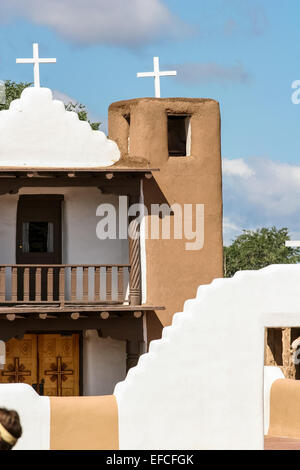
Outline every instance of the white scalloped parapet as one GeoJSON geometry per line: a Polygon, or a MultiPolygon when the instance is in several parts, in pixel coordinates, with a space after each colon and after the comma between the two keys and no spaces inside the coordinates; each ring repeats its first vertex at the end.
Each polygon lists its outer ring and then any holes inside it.
{"type": "Polygon", "coordinates": [[[237,273],[232,279],[220,279],[213,281],[211,285],[199,287],[196,298],[185,303],[183,312],[174,315],[172,326],[164,328],[162,339],[152,342],[148,353],[141,356],[137,366],[130,370],[125,381],[117,384],[114,393],[117,399],[119,411],[119,433],[120,449],[264,449],[264,404],[263,381],[264,355],[264,327],[300,326],[300,265],[275,265],[258,271],[246,271],[237,273]]]}
{"type": "Polygon", "coordinates": [[[120,154],[117,144],[113,141],[108,139],[103,132],[92,130],[88,122],[80,121],[76,112],[66,111],[63,102],[53,99],[51,90],[46,88],[26,88],[23,92],[20,99],[14,100],[11,104],[9,110],[0,111],[0,167],[7,167],[82,167],[104,167],[112,165],[120,159],[120,154]]]}

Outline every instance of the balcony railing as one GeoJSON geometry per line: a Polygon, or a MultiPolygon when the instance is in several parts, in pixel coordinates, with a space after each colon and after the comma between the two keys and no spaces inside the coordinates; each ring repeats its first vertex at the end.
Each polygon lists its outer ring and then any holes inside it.
{"type": "Polygon", "coordinates": [[[110,265],[77,265],[63,264],[61,265],[0,265],[0,305],[25,304],[100,304],[122,304],[130,299],[130,264],[110,265]]]}

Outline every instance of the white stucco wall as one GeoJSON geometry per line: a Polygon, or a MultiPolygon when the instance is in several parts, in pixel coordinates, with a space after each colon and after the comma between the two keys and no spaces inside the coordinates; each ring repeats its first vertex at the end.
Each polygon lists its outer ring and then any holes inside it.
{"type": "Polygon", "coordinates": [[[22,92],[21,98],[13,101],[9,109],[0,112],[0,166],[11,167],[34,167],[38,168],[47,167],[70,167],[74,168],[87,167],[104,167],[112,165],[120,159],[120,153],[116,143],[108,139],[102,131],[93,131],[88,123],[79,120],[77,113],[66,111],[63,102],[53,99],[51,90],[46,88],[39,88],[29,87],[22,92]]]}
{"type": "Polygon", "coordinates": [[[199,287],[196,298],[185,303],[183,312],[174,315],[172,326],[164,328],[161,340],[151,342],[149,352],[141,356],[137,366],[130,370],[125,380],[117,385],[114,392],[119,407],[119,431],[120,449],[264,449],[264,383],[263,379],[264,361],[264,327],[300,327],[300,265],[282,265],[269,267],[259,271],[246,271],[237,273],[232,279],[220,279],[213,281],[211,285],[199,287]]]}
{"type": "Polygon", "coordinates": [[[26,384],[0,384],[0,408],[15,409],[19,414],[23,433],[21,437],[14,448],[14,450],[48,450],[50,447],[50,401],[48,397],[42,397],[37,394],[32,387],[26,384]]]}
{"type": "Polygon", "coordinates": [[[109,338],[99,338],[96,330],[87,330],[84,335],[83,342],[83,394],[91,396],[102,395],[111,395],[117,382],[124,379],[126,375],[126,342],[116,340],[109,338]]]}

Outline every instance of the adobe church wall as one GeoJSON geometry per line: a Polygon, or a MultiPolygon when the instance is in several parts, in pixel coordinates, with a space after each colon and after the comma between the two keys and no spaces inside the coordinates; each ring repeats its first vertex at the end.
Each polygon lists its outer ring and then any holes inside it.
{"type": "MultiPolygon", "coordinates": [[[[215,100],[178,98],[166,99],[144,98],[113,103],[109,109],[109,137],[116,141],[121,152],[120,164],[134,165],[144,159],[151,168],[159,168],[160,172],[153,172],[153,179],[143,181],[144,200],[149,212],[152,204],[204,204],[204,245],[202,249],[191,251],[186,250],[186,239],[178,240],[146,239],[146,248],[147,302],[167,307],[165,311],[157,312],[157,316],[164,326],[170,324],[174,312],[181,310],[185,299],[194,296],[198,285],[209,283],[215,278],[223,277],[222,206],[221,147],[220,142],[220,113],[218,104],[215,100]],[[190,116],[191,138],[191,155],[186,157],[169,157],[168,146],[167,114],[185,114],[190,116]]],[[[152,222],[158,221],[161,227],[163,220],[153,215],[152,222]]],[[[151,225],[150,216],[148,216],[149,227],[151,225]]]]}

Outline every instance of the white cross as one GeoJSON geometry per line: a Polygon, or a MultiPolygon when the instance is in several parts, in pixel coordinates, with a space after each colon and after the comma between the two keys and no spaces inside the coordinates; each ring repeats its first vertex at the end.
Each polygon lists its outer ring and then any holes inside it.
{"type": "Polygon", "coordinates": [[[56,63],[56,58],[44,59],[39,58],[39,46],[36,42],[33,45],[33,58],[29,59],[16,59],[16,63],[29,63],[34,64],[34,86],[36,87],[40,87],[40,81],[39,64],[42,63],[56,63]]]}
{"type": "Polygon", "coordinates": [[[154,57],[153,60],[154,68],[154,72],[137,73],[137,77],[139,78],[144,77],[154,77],[155,92],[155,96],[156,98],[160,98],[161,97],[160,88],[160,77],[163,76],[173,76],[177,75],[177,71],[168,71],[160,72],[159,67],[159,57],[154,57]]]}

